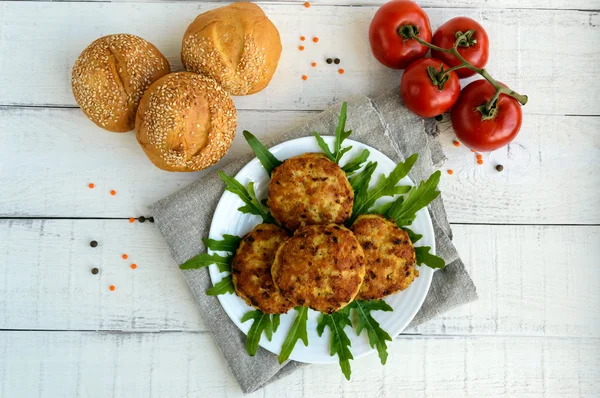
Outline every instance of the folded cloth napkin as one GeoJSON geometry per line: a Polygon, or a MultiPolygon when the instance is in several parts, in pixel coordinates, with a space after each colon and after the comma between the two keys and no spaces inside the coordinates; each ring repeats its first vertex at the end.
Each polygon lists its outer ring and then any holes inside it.
{"type": "MultiPolygon", "coordinates": [[[[353,130],[350,138],[376,148],[396,162],[402,161],[413,153],[419,153],[419,158],[409,175],[415,183],[428,178],[446,159],[434,135],[435,123],[427,122],[413,114],[404,107],[396,91],[372,99],[362,96],[354,97],[348,101],[347,128],[353,130]]],[[[223,354],[231,371],[246,394],[298,369],[302,364],[292,361],[279,366],[277,356],[261,348],[253,358],[245,353],[245,336],[227,316],[216,297],[208,297],[205,293],[212,285],[207,269],[183,270],[183,275],[194,295],[201,313],[223,354]]],[[[224,185],[215,171],[202,176],[198,181],[151,206],[156,224],[170,248],[175,261],[178,265],[206,250],[200,239],[208,235],[214,210],[224,190],[224,185]]],[[[456,306],[473,301],[477,298],[476,289],[451,241],[451,231],[440,196],[429,206],[435,232],[437,254],[446,260],[446,268],[435,273],[428,295],[421,309],[409,327],[418,325],[456,306]]],[[[295,138],[310,136],[316,131],[323,135],[333,135],[337,124],[340,106],[336,105],[319,114],[307,117],[303,123],[271,140],[263,140],[267,147],[295,138]]],[[[220,168],[230,175],[234,175],[255,156],[248,147],[247,154],[226,164],[221,164],[220,168]]]]}

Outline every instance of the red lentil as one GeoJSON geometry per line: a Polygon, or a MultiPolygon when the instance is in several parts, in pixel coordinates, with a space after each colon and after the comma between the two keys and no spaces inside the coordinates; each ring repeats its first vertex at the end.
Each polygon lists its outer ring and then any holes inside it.
{"type": "Polygon", "coordinates": [[[123,259],[127,259],[128,257],[128,255],[127,254],[123,254],[122,257],[123,259]]]}
{"type": "Polygon", "coordinates": [[[455,172],[451,169],[448,169],[447,172],[450,176],[451,175],[455,172]]]}
{"type": "Polygon", "coordinates": [[[96,186],[95,185],[94,183],[90,183],[89,185],[88,183],[88,186],[91,190],[92,189],[96,186]]]}

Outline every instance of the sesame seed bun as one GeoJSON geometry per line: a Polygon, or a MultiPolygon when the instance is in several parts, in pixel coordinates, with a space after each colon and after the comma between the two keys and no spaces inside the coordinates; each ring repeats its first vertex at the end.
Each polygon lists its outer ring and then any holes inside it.
{"type": "Polygon", "coordinates": [[[278,30],[257,5],[249,2],[239,2],[200,14],[187,29],[183,39],[181,56],[184,67],[189,71],[203,74],[212,77],[232,95],[249,95],[260,91],[268,85],[276,69],[282,49],[278,30]]]}
{"type": "Polygon", "coordinates": [[[231,98],[217,83],[214,79],[193,73],[181,72],[166,75],[151,85],[142,98],[138,109],[135,126],[137,139],[151,162],[159,168],[169,171],[195,171],[204,169],[214,164],[225,155],[232,143],[237,125],[236,110],[231,98]]]}
{"type": "Polygon", "coordinates": [[[155,46],[141,38],[130,34],[116,34],[103,37],[95,41],[84,50],[75,62],[72,72],[72,88],[75,99],[87,117],[101,128],[113,132],[124,132],[131,131],[134,127],[136,113],[140,99],[147,88],[154,82],[171,71],[168,62],[155,46]]]}

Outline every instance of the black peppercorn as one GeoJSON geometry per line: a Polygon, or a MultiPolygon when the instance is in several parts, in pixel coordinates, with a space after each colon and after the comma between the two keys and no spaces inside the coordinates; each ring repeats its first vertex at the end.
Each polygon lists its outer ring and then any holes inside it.
{"type": "Polygon", "coordinates": [[[501,166],[500,164],[496,166],[496,170],[499,172],[502,172],[504,168],[502,164],[501,166]]]}
{"type": "Polygon", "coordinates": [[[90,243],[90,246],[94,248],[98,246],[98,242],[94,240],[93,239],[90,243]]]}
{"type": "Polygon", "coordinates": [[[99,273],[99,272],[98,268],[93,268],[91,271],[91,273],[95,275],[99,273]]]}
{"type": "Polygon", "coordinates": [[[340,64],[340,59],[339,58],[335,58],[334,63],[337,64],[335,65],[340,64]]]}
{"type": "Polygon", "coordinates": [[[154,217],[150,217],[148,218],[149,222],[154,223],[154,217]]]}
{"type": "Polygon", "coordinates": [[[330,58],[327,58],[326,61],[327,64],[330,64],[334,61],[330,58]]]}
{"type": "Polygon", "coordinates": [[[442,121],[443,119],[443,115],[437,115],[436,117],[435,115],[435,120],[438,121],[442,121]]]}
{"type": "Polygon", "coordinates": [[[146,219],[144,216],[140,216],[138,219],[138,220],[140,223],[144,223],[146,219]]]}

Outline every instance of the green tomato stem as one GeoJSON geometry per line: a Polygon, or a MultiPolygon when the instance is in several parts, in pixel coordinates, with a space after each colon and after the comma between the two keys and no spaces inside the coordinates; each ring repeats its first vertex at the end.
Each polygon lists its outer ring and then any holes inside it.
{"type": "Polygon", "coordinates": [[[495,106],[500,94],[505,94],[516,99],[520,104],[525,105],[529,99],[526,95],[522,95],[502,85],[493,78],[491,76],[485,69],[477,67],[471,64],[459,53],[458,48],[461,43],[468,41],[474,31],[468,31],[461,34],[457,37],[453,47],[451,48],[442,48],[427,42],[419,38],[413,29],[411,25],[404,25],[399,32],[403,37],[407,36],[415,40],[422,45],[434,50],[447,53],[450,53],[457,57],[462,63],[445,71],[445,74],[449,74],[452,71],[463,68],[467,68],[477,73],[487,80],[496,90],[494,97],[489,101],[487,102],[486,107],[489,110],[495,106]]]}

